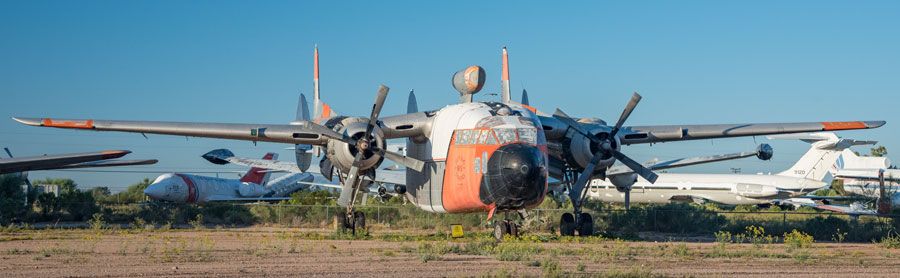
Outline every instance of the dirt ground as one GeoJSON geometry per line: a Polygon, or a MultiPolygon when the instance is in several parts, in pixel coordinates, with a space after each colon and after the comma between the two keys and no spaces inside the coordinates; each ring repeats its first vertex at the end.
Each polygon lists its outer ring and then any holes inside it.
{"type": "Polygon", "coordinates": [[[598,238],[582,239],[559,239],[536,235],[497,244],[486,235],[450,240],[442,236],[417,235],[409,236],[397,231],[376,233],[362,239],[349,239],[324,230],[306,230],[254,227],[237,229],[135,230],[21,230],[0,232],[0,273],[5,277],[72,277],[93,276],[116,277],[155,276],[207,277],[280,276],[426,277],[517,276],[604,276],[635,277],[684,276],[821,277],[825,276],[896,277],[900,271],[900,250],[883,248],[875,244],[815,243],[810,247],[790,249],[785,244],[738,244],[663,242],[630,242],[598,238]]]}

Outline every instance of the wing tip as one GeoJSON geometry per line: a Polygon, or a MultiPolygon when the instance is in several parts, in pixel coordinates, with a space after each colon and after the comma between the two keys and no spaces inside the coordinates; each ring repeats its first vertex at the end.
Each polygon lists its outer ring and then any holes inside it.
{"type": "Polygon", "coordinates": [[[887,122],[882,120],[880,121],[865,121],[864,124],[869,128],[878,128],[884,126],[886,123],[887,122]]]}
{"type": "Polygon", "coordinates": [[[22,124],[33,126],[41,126],[42,124],[42,119],[40,118],[32,118],[16,117],[12,117],[12,120],[16,121],[22,124]]]}

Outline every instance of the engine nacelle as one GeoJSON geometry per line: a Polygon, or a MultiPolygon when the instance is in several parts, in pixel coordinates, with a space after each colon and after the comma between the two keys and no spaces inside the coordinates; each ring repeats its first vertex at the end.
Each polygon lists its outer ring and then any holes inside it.
{"type": "MultiPolygon", "coordinates": [[[[586,137],[578,133],[573,132],[571,136],[567,147],[569,156],[568,159],[570,164],[574,164],[585,168],[590,162],[594,155],[601,148],[586,137]]],[[[615,162],[614,157],[609,153],[605,153],[595,169],[595,173],[603,172],[615,162]]],[[[599,128],[599,127],[589,131],[602,140],[606,140],[609,136],[609,130],[605,128],[599,128]]],[[[612,147],[616,150],[620,150],[620,143],[618,138],[612,138],[612,147]]]]}
{"type": "MultiPolygon", "coordinates": [[[[331,163],[343,173],[348,173],[359,150],[357,146],[352,146],[337,140],[330,140],[327,145],[327,156],[331,163]]],[[[373,132],[373,136],[371,146],[363,152],[363,157],[358,166],[361,171],[378,167],[384,158],[371,150],[376,148],[385,148],[386,145],[382,129],[376,126],[373,132]]],[[[353,117],[342,119],[334,128],[340,133],[345,134],[356,140],[360,140],[364,135],[367,127],[368,119],[353,117]]]]}
{"type": "Polygon", "coordinates": [[[629,191],[632,187],[637,181],[638,175],[634,173],[629,174],[625,174],[610,176],[608,178],[611,183],[616,187],[617,191],[622,192],[629,191]]]}

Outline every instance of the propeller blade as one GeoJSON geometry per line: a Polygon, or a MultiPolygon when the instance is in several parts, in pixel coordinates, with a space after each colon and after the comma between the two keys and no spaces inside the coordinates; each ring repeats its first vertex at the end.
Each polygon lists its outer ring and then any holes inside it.
{"type": "Polygon", "coordinates": [[[346,178],[343,183],[341,192],[337,201],[339,206],[346,207],[354,201],[356,193],[357,187],[355,186],[359,178],[359,169],[358,164],[361,160],[363,156],[363,152],[361,151],[356,154],[353,163],[348,173],[346,178]]]}
{"type": "Polygon", "coordinates": [[[391,160],[404,166],[408,169],[414,170],[421,173],[424,167],[424,162],[420,160],[400,154],[395,152],[378,149],[379,152],[383,152],[384,157],[391,160]]]}
{"type": "Polygon", "coordinates": [[[642,98],[639,94],[635,92],[623,111],[621,115],[613,129],[610,134],[611,137],[616,135],[635,108],[642,98]]]}
{"type": "Polygon", "coordinates": [[[613,150],[612,155],[618,160],[631,169],[636,173],[652,184],[657,180],[658,176],[651,170],[647,168],[618,151],[613,150]]]}
{"type": "Polygon", "coordinates": [[[553,116],[553,117],[558,119],[562,121],[567,125],[575,130],[575,131],[588,138],[595,143],[599,143],[600,139],[583,129],[580,124],[579,124],[567,114],[561,110],[557,108],[553,116]]]}
{"type": "Polygon", "coordinates": [[[377,124],[377,121],[382,108],[390,88],[384,85],[380,85],[378,91],[375,102],[374,103],[365,135],[371,135],[372,131],[377,124]]]}

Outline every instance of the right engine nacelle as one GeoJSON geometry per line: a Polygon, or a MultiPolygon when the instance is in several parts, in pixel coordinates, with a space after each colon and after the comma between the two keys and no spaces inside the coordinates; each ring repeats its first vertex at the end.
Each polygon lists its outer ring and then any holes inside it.
{"type": "Polygon", "coordinates": [[[630,191],[632,187],[637,181],[638,176],[634,173],[629,174],[625,174],[610,176],[608,178],[611,183],[616,187],[617,191],[621,192],[630,191]]]}
{"type": "MultiPolygon", "coordinates": [[[[580,167],[585,167],[589,164],[595,153],[599,150],[599,146],[586,137],[578,133],[572,133],[567,148],[568,155],[567,159],[570,164],[578,165],[580,167]]],[[[614,158],[611,154],[603,154],[603,156],[598,164],[595,168],[595,173],[603,172],[615,162],[614,158]]],[[[609,129],[598,128],[589,131],[602,140],[604,140],[609,137],[609,129]]],[[[618,138],[612,138],[612,147],[618,151],[620,148],[620,144],[618,138]]]]}
{"type": "MultiPolygon", "coordinates": [[[[348,173],[358,152],[357,146],[353,146],[337,140],[330,140],[327,145],[327,156],[331,163],[343,173],[348,173]]],[[[384,158],[371,150],[375,148],[386,148],[383,132],[380,128],[376,126],[373,132],[372,144],[363,154],[363,158],[358,165],[361,171],[378,167],[384,158]]],[[[365,133],[367,125],[368,119],[352,117],[343,119],[333,127],[340,133],[345,134],[356,140],[360,140],[365,133]]]]}

